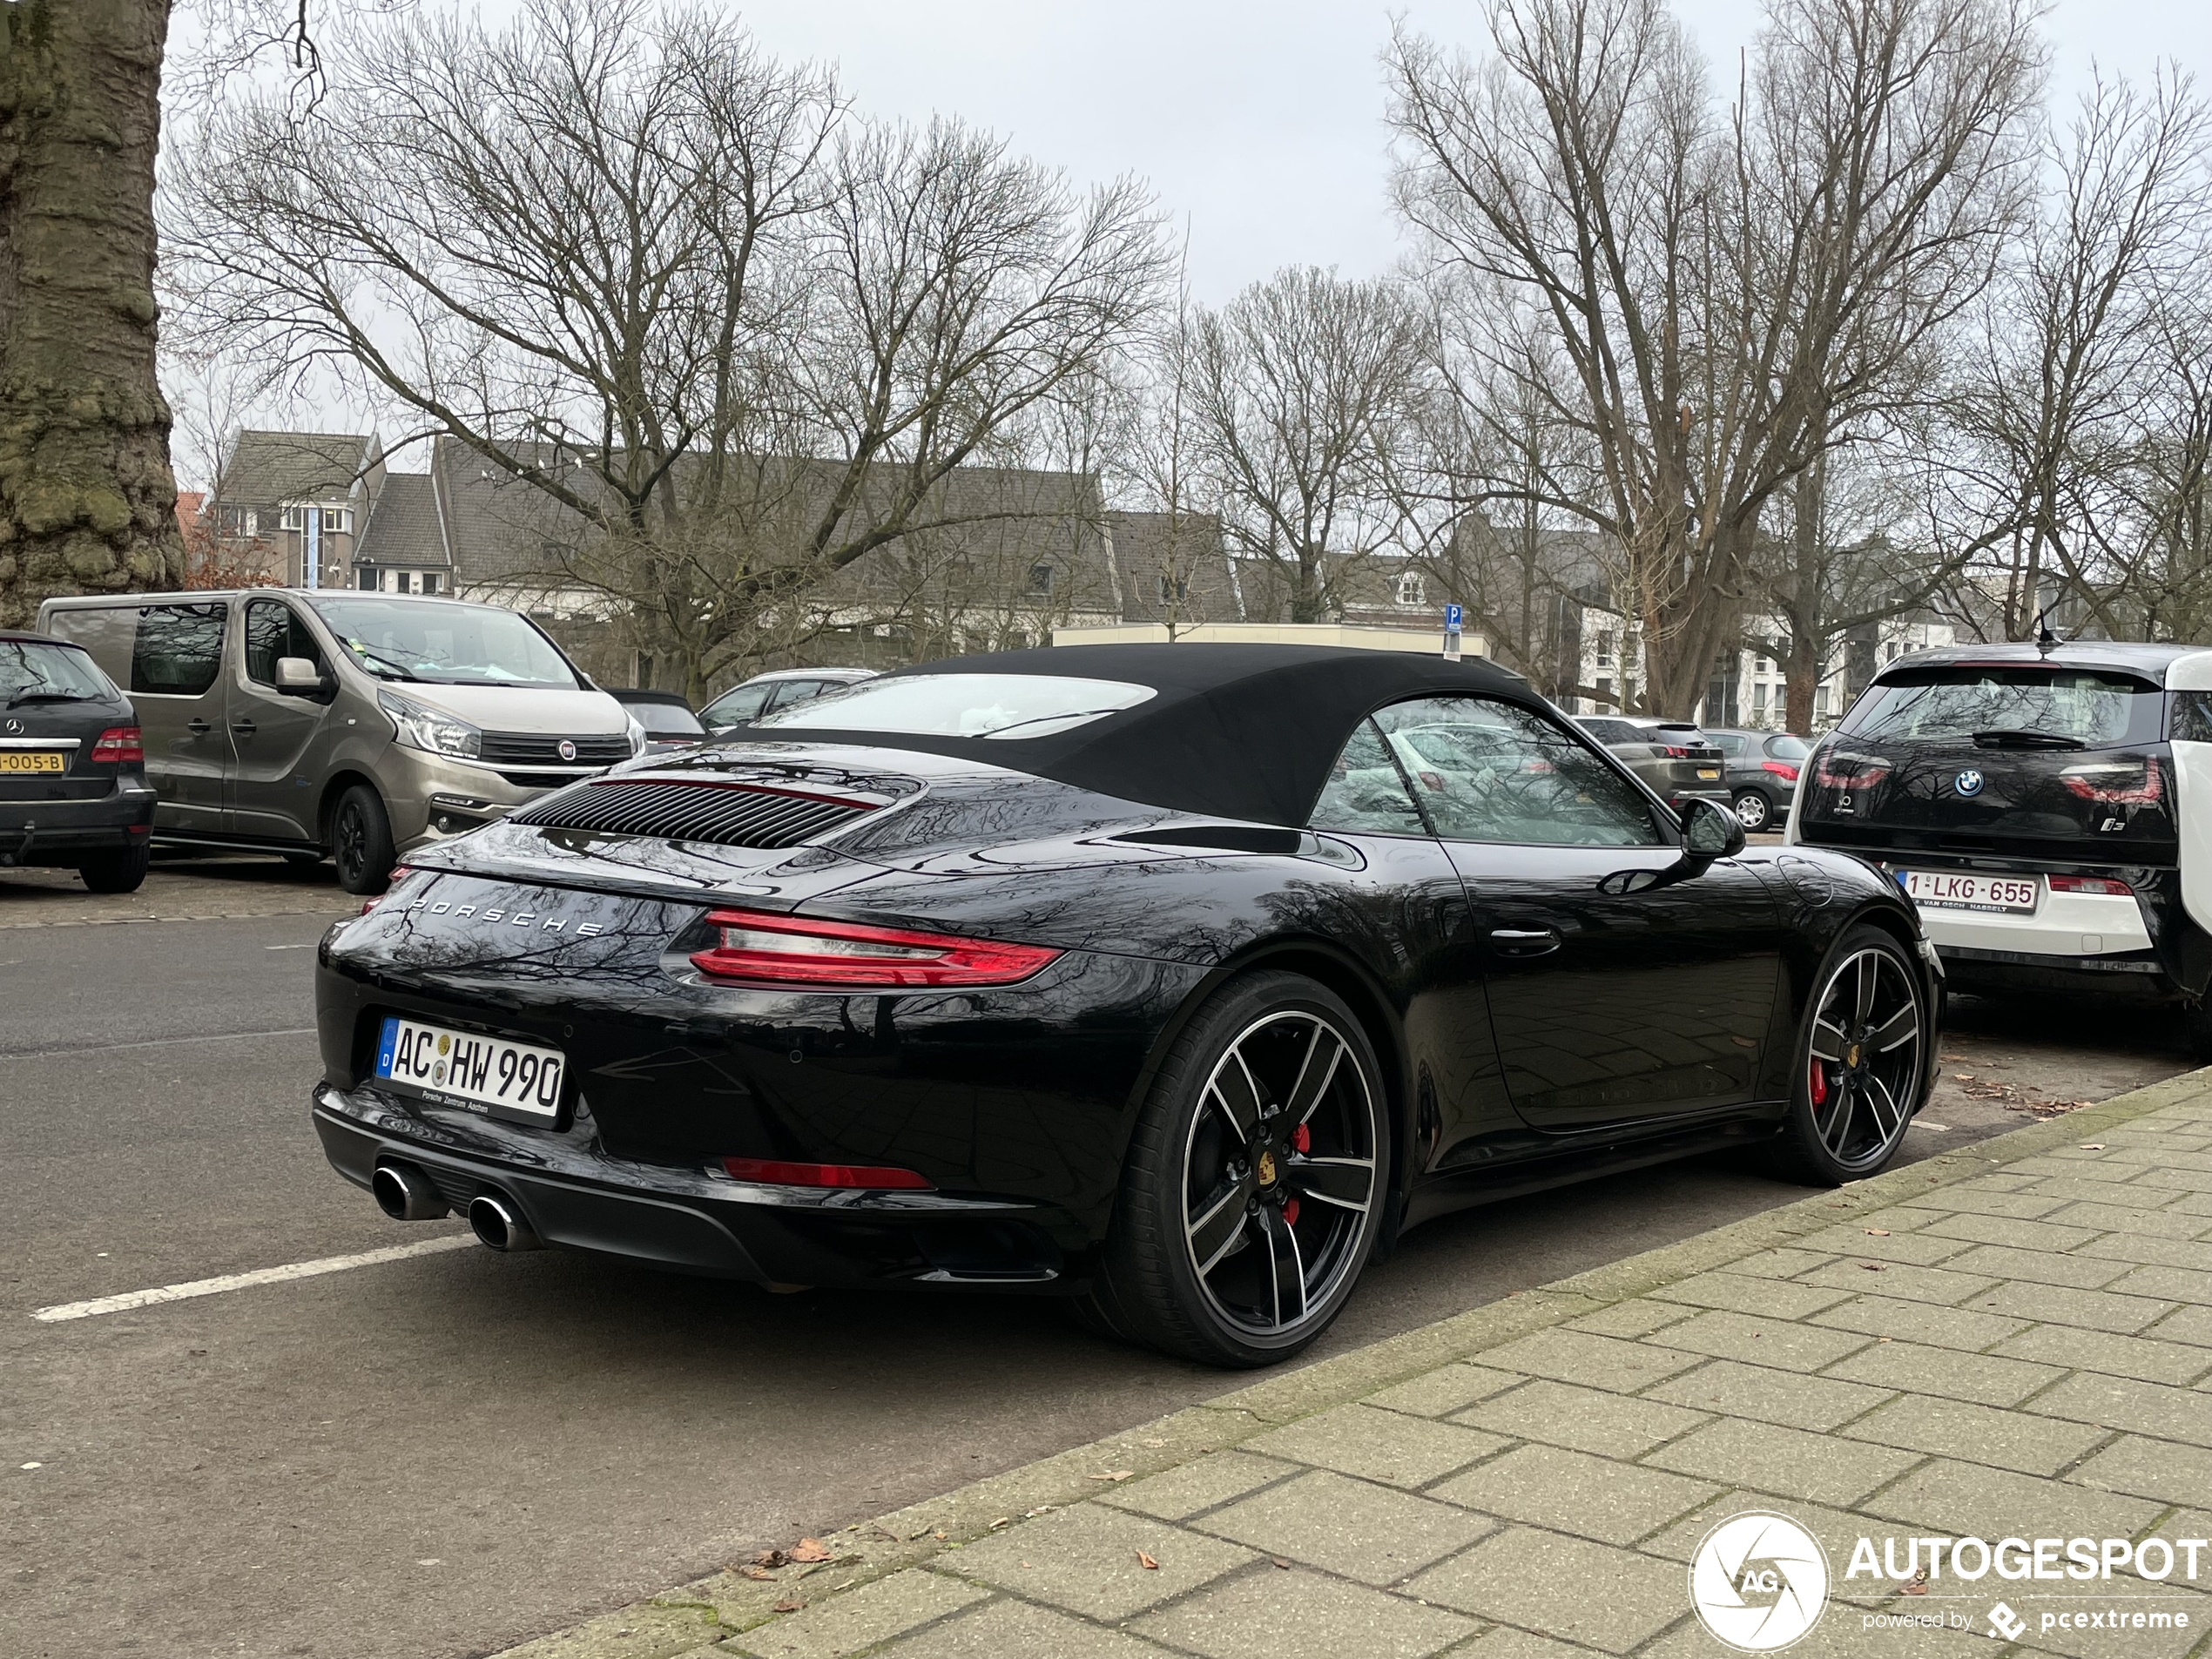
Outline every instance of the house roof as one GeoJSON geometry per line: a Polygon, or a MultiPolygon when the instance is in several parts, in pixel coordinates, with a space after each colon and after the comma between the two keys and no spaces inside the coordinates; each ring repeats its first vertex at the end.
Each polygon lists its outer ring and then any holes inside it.
{"type": "Polygon", "coordinates": [[[1104,514],[1118,581],[1123,619],[1129,622],[1164,622],[1172,610],[1178,621],[1224,623],[1242,620],[1242,608],[1223,543],[1218,517],[1211,514],[1116,510],[1104,514]],[[1188,584],[1184,597],[1170,604],[1161,599],[1161,581],[1173,576],[1188,584]]]}
{"type": "Polygon", "coordinates": [[[240,429],[224,471],[222,495],[232,502],[260,506],[300,501],[347,499],[376,459],[373,435],[240,429]]]}
{"type": "Polygon", "coordinates": [[[365,527],[354,550],[354,563],[386,567],[441,568],[448,564],[432,479],[428,474],[387,473],[371,505],[365,527]]]}

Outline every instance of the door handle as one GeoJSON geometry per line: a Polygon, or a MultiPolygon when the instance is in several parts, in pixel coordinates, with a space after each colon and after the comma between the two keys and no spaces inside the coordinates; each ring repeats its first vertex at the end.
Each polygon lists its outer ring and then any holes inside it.
{"type": "Polygon", "coordinates": [[[204,735],[212,730],[212,723],[203,718],[195,717],[187,722],[187,730],[195,735],[204,735]]]}
{"type": "Polygon", "coordinates": [[[1557,929],[1547,927],[1540,929],[1494,929],[1489,936],[1494,947],[1500,954],[1518,957],[1532,957],[1548,954],[1559,948],[1562,941],[1557,929]]]}
{"type": "Polygon", "coordinates": [[[249,718],[233,719],[230,724],[230,728],[233,732],[245,735],[252,735],[258,729],[255,722],[249,718]]]}

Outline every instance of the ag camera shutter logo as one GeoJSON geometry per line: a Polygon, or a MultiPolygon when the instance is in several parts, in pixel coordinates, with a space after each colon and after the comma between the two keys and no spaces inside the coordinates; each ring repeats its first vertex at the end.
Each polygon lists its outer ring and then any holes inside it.
{"type": "Polygon", "coordinates": [[[1689,1598],[1702,1624],[1716,1640],[1738,1651],[1764,1654],[1786,1648],[1809,1633],[1820,1619],[1829,1596],[1830,1572],[1824,1551],[1811,1533],[1784,1515],[1755,1511],[1731,1516],[1710,1531],[1692,1558],[1689,1576],[1689,1598]]]}

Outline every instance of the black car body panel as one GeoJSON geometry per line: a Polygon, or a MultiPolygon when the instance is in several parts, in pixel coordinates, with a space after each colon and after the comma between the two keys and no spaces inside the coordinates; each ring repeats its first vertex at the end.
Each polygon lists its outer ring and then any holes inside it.
{"type": "MultiPolygon", "coordinates": [[[[1483,1200],[1774,1132],[1794,1082],[1798,1024],[1827,948],[1855,921],[1871,921],[1906,943],[1939,998],[1940,976],[1893,884],[1850,853],[1756,848],[1732,860],[1689,860],[1679,848],[1501,847],[1423,836],[1309,830],[1146,804],[955,752],[761,735],[614,776],[425,854],[372,912],[334,927],[319,952],[317,1127],[340,1172],[366,1184],[379,1158],[420,1162],[457,1203],[483,1187],[516,1197],[544,1237],[687,1270],[786,1283],[1083,1287],[1111,1223],[1130,1133],[1163,1055],[1212,990],[1254,967],[1285,967],[1322,981],[1351,1004],[1380,1055],[1397,1134],[1387,1202],[1398,1226],[1483,1200]],[[862,926],[1020,941],[1062,953],[1020,984],[957,991],[794,989],[711,981],[691,964],[717,905],[862,926]],[[583,833],[546,821],[588,791],[649,779],[710,787],[718,778],[859,803],[866,810],[801,846],[764,848],[583,833]],[[516,1124],[371,1075],[378,1030],[394,1015],[556,1048],[570,1056],[568,1096],[550,1129],[516,1124]],[[927,1190],[822,1190],[754,1184],[722,1173],[725,1157],[915,1170],[927,1190]],[[1574,944],[1541,961],[1513,957],[1494,934],[1552,927],[1574,944]],[[631,1201],[644,1207],[629,1233],[610,1216],[631,1201]]],[[[1497,676],[1480,690],[1545,706],[1497,676]]]]}
{"type": "Polygon", "coordinates": [[[0,678],[0,866],[76,866],[87,859],[122,852],[146,838],[152,824],[157,798],[145,779],[142,759],[115,759],[99,752],[101,737],[118,729],[132,732],[132,752],[138,752],[133,705],[78,646],[69,642],[25,631],[0,631],[0,671],[43,652],[65,653],[82,667],[59,689],[40,690],[34,665],[0,678]],[[35,756],[45,765],[58,757],[59,771],[20,771],[35,756]]]}

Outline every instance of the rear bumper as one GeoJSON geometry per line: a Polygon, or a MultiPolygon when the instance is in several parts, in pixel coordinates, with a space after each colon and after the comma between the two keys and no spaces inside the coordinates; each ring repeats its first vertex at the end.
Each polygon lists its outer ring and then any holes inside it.
{"type": "Polygon", "coordinates": [[[157,799],[154,790],[140,786],[121,787],[108,795],[88,800],[0,801],[0,867],[71,865],[80,858],[120,850],[144,841],[150,832],[157,799]]]}
{"type": "Polygon", "coordinates": [[[457,1212],[482,1191],[504,1195],[548,1245],[588,1251],[660,1270],[775,1285],[860,1286],[892,1285],[1049,1291],[1080,1288],[1043,1222],[1044,1205],[955,1198],[939,1193],[780,1188],[737,1182],[705,1170],[617,1160],[598,1150],[588,1116],[558,1134],[454,1112],[421,1109],[368,1086],[344,1091],[324,1084],[312,1092],[311,1117],[329,1163],[347,1180],[366,1188],[379,1162],[401,1162],[422,1169],[457,1212]]]}

